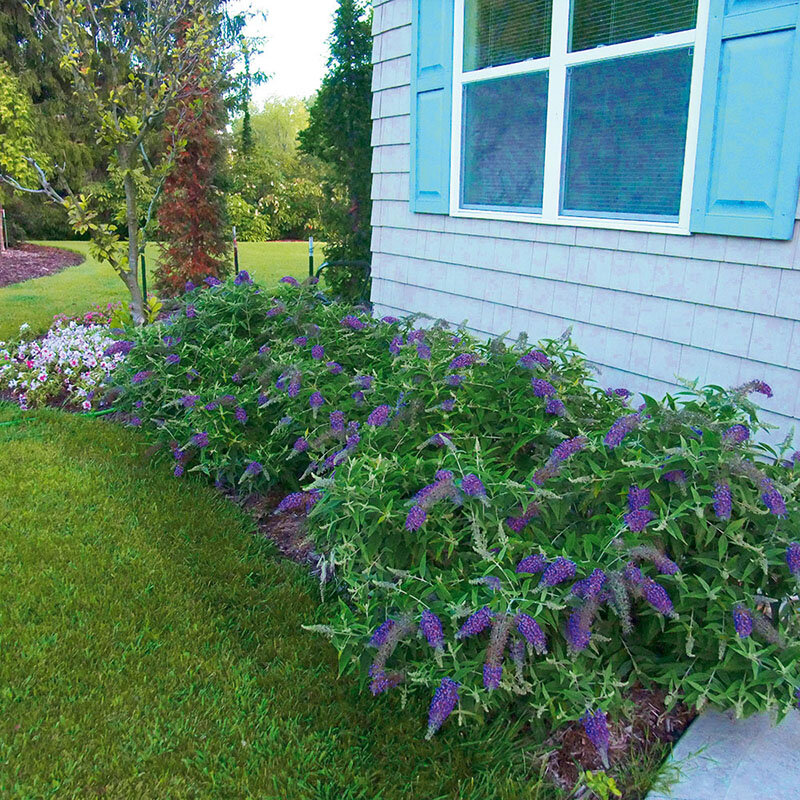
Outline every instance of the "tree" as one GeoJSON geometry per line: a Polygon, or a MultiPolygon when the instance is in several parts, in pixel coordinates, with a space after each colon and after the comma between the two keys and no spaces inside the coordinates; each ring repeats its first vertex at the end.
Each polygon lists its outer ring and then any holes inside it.
{"type": "MultiPolygon", "coordinates": [[[[332,176],[326,188],[332,198],[323,219],[327,240],[326,255],[331,260],[356,259],[370,261],[371,171],[371,111],[372,53],[371,12],[363,0],[339,0],[329,44],[330,50],[327,72],[318,93],[309,107],[310,124],[299,136],[302,151],[320,158],[332,167],[332,176]]],[[[340,270],[327,277],[336,292],[347,295],[360,294],[363,290],[360,271],[340,270]]]]}
{"type": "Polygon", "coordinates": [[[144,323],[142,294],[136,277],[141,244],[141,192],[144,186],[150,195],[144,225],[152,214],[156,198],[182,143],[174,136],[166,148],[161,137],[153,136],[163,129],[169,112],[183,104],[184,109],[197,93],[196,75],[216,69],[219,75],[225,72],[213,50],[219,31],[215,0],[69,0],[24,0],[38,28],[55,49],[97,143],[109,156],[109,169],[121,185],[125,204],[121,222],[127,238],[126,256],[118,251],[120,238],[112,221],[103,218],[105,208],[103,192],[73,193],[62,170],[54,177],[28,153],[23,159],[36,173],[40,185],[33,189],[22,177],[5,171],[1,178],[18,190],[37,193],[65,207],[74,229],[91,233],[93,255],[110,264],[130,291],[132,316],[136,324],[144,323]]]}
{"type": "MultiPolygon", "coordinates": [[[[5,62],[0,61],[0,143],[0,171],[18,175],[21,180],[35,180],[35,174],[26,159],[32,155],[42,162],[42,156],[38,154],[38,148],[35,141],[33,119],[30,98],[22,89],[18,80],[5,62]]],[[[0,253],[6,249],[6,245],[2,223],[3,211],[3,192],[0,188],[0,253]]]]}
{"type": "Polygon", "coordinates": [[[224,127],[225,113],[213,81],[206,80],[202,72],[197,75],[197,84],[190,99],[180,101],[168,116],[167,132],[177,128],[179,137],[187,142],[177,156],[174,167],[165,181],[163,196],[157,215],[159,229],[165,241],[156,277],[158,289],[169,294],[177,294],[188,281],[197,284],[206,276],[222,277],[229,269],[227,262],[228,244],[223,228],[225,212],[224,197],[218,186],[224,155],[219,130],[224,127]]]}

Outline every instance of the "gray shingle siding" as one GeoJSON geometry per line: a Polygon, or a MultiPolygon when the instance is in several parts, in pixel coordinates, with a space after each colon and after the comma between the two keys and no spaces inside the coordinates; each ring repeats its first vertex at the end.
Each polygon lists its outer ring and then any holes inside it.
{"type": "Polygon", "coordinates": [[[800,418],[800,251],[797,222],[794,239],[785,242],[709,235],[680,236],[412,214],[409,207],[411,1],[407,0],[374,0],[373,157],[373,301],[378,312],[400,314],[419,311],[457,323],[467,320],[468,327],[483,335],[526,332],[534,339],[558,335],[571,324],[575,340],[601,371],[602,385],[622,385],[657,395],[675,389],[675,376],[728,385],[758,377],[773,385],[775,397],[762,403],[769,413],[764,417],[785,431],[800,418]]]}

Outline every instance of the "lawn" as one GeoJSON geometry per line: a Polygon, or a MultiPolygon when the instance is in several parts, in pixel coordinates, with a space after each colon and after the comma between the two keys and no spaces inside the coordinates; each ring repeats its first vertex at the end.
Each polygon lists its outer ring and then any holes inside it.
{"type": "MultiPolygon", "coordinates": [[[[72,314],[81,313],[94,304],[125,299],[127,291],[122,282],[109,266],[99,263],[89,256],[87,242],[36,242],[68,248],[82,254],[87,258],[83,263],[54,275],[0,288],[0,340],[11,338],[25,321],[38,332],[47,329],[54,315],[59,313],[72,314]]],[[[248,270],[258,281],[269,284],[286,274],[301,277],[308,274],[308,245],[304,242],[240,243],[240,268],[248,270]]],[[[159,246],[152,244],[147,247],[147,261],[150,273],[157,263],[159,246]]],[[[323,261],[323,245],[315,246],[315,262],[318,267],[323,261]]]]}
{"type": "Polygon", "coordinates": [[[0,796],[7,799],[109,797],[142,800],[192,799],[335,800],[555,798],[556,790],[522,778],[520,746],[485,729],[449,727],[431,742],[424,742],[425,708],[413,701],[402,711],[399,693],[375,699],[358,691],[352,679],[338,679],[334,652],[300,625],[321,619],[317,588],[304,569],[278,557],[270,544],[252,534],[248,518],[211,489],[193,480],[175,482],[166,466],[143,462],[138,435],[106,422],[49,410],[26,415],[8,404],[0,404],[0,679],[0,796]]]}

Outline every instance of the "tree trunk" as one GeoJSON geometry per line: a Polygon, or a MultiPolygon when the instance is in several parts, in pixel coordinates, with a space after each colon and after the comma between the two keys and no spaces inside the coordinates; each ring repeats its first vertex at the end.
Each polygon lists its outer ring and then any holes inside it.
{"type": "Polygon", "coordinates": [[[0,253],[4,253],[6,246],[4,231],[4,212],[2,203],[0,201],[0,253]]]}
{"type": "Polygon", "coordinates": [[[145,320],[143,306],[143,298],[137,277],[139,252],[139,225],[135,182],[130,172],[126,169],[123,182],[126,200],[126,220],[128,232],[128,271],[122,274],[122,278],[130,292],[132,317],[135,325],[143,325],[145,320]]]}

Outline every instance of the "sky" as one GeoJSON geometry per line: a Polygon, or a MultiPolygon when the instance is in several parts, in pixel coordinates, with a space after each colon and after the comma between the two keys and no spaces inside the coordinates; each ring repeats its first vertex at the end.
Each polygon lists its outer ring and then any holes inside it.
{"type": "Polygon", "coordinates": [[[248,25],[247,34],[251,36],[262,36],[266,38],[262,45],[263,53],[252,60],[252,67],[272,75],[269,81],[253,89],[253,100],[258,104],[271,97],[307,97],[317,90],[326,69],[327,55],[327,39],[331,32],[333,15],[337,0],[248,0],[239,0],[236,6],[242,8],[249,6],[259,14],[248,25]]]}

